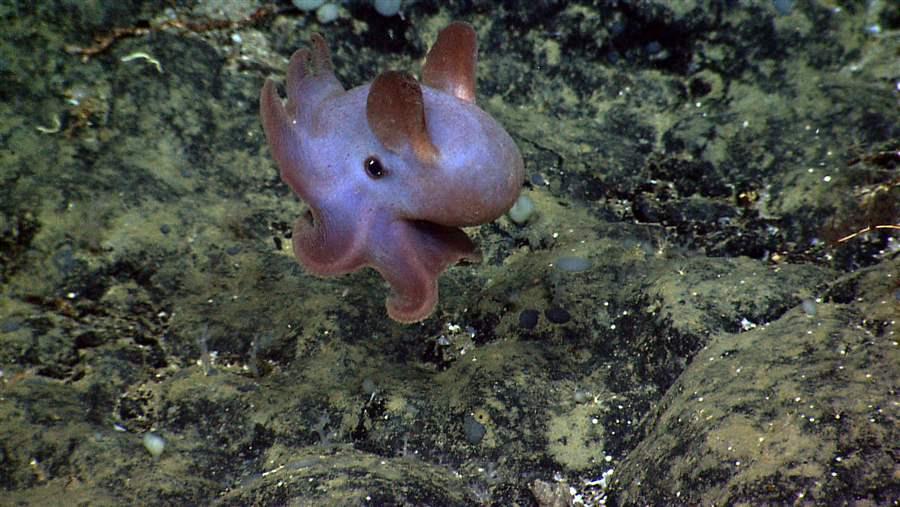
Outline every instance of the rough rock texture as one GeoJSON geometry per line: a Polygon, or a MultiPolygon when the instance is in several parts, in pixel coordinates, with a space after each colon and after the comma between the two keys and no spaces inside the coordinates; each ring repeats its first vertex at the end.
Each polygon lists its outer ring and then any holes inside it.
{"type": "Polygon", "coordinates": [[[851,236],[867,227],[900,225],[900,111],[897,106],[899,16],[884,2],[617,2],[404,2],[403,17],[383,18],[364,2],[346,2],[337,21],[324,26],[288,6],[243,23],[261,4],[244,0],[193,2],[76,2],[56,0],[0,5],[0,371],[0,498],[12,504],[439,505],[588,505],[810,504],[890,504],[898,502],[900,231],[886,227],[851,236]],[[265,76],[283,76],[288,56],[315,31],[328,32],[339,78],[352,87],[386,67],[415,70],[438,30],[454,18],[474,24],[480,44],[478,103],[504,125],[522,149],[535,216],[522,227],[506,219],[470,231],[484,251],[484,264],[451,268],[441,283],[442,302],[433,318],[408,327],[383,318],[385,288],[373,271],[324,281],[304,274],[290,255],[290,222],[304,210],[278,178],[257,120],[257,94],[265,76]],[[86,58],[72,52],[115,27],[151,27],[86,58]],[[575,274],[554,267],[560,256],[583,256],[591,267],[575,274]],[[165,438],[165,451],[154,460],[140,442],[148,430],[165,438]]]}

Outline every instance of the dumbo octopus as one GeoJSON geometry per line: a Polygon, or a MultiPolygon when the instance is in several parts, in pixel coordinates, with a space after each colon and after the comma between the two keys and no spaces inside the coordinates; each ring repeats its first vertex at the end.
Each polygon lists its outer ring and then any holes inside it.
{"type": "Polygon", "coordinates": [[[307,271],[320,276],[340,275],[371,266],[392,286],[386,304],[389,317],[404,323],[418,322],[431,314],[438,300],[438,277],[449,266],[460,261],[479,261],[481,256],[471,239],[459,228],[492,222],[506,212],[518,197],[523,181],[523,160],[513,140],[497,122],[475,104],[476,34],[470,25],[456,21],[442,30],[426,57],[421,83],[405,72],[384,71],[370,83],[345,91],[335,76],[329,50],[323,37],[315,33],[311,38],[311,48],[294,52],[286,75],[286,105],[281,102],[273,80],[266,80],[261,92],[261,117],[270,148],[283,179],[311,210],[295,223],[292,239],[294,254],[307,271]]]}

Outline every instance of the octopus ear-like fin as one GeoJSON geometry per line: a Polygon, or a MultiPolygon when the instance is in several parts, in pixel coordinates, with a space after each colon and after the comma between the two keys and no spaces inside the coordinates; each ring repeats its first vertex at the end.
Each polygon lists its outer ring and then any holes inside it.
{"type": "Polygon", "coordinates": [[[423,95],[420,85],[412,75],[398,71],[385,71],[372,82],[367,99],[366,113],[369,127],[383,145],[392,152],[400,152],[406,146],[410,146],[420,162],[427,165],[432,165],[438,156],[438,150],[433,144],[427,131],[423,95]]]}
{"type": "Polygon", "coordinates": [[[440,32],[437,40],[428,53],[423,70],[423,84],[444,91],[470,103],[475,103],[475,77],[477,58],[477,43],[476,34],[471,25],[463,22],[453,22],[440,32]]]}

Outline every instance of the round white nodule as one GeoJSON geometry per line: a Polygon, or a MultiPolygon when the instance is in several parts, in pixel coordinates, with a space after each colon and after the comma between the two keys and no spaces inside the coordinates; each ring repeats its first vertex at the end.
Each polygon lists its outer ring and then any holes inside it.
{"type": "Polygon", "coordinates": [[[143,445],[154,458],[158,458],[162,453],[165,447],[165,440],[161,437],[153,433],[145,433],[143,437],[143,445]]]}
{"type": "Polygon", "coordinates": [[[401,5],[401,0],[373,0],[374,7],[378,13],[382,15],[387,17],[395,15],[398,13],[401,5]]]}
{"type": "Polygon", "coordinates": [[[306,11],[312,11],[317,9],[326,2],[323,0],[293,0],[292,2],[294,6],[301,10],[306,11]]]}

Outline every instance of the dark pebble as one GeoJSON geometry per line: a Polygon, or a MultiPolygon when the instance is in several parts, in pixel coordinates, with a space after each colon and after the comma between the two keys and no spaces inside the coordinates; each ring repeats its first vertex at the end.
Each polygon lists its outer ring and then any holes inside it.
{"type": "Polygon", "coordinates": [[[532,309],[526,309],[521,312],[519,316],[519,327],[523,329],[531,330],[535,328],[538,322],[539,318],[539,311],[532,309]]]}
{"type": "Polygon", "coordinates": [[[0,332],[6,333],[11,332],[18,331],[21,327],[21,323],[18,319],[10,318],[0,323],[0,332]]]}
{"type": "Polygon", "coordinates": [[[52,258],[53,263],[61,274],[65,276],[69,275],[77,266],[77,262],[70,246],[64,245],[52,258]]]}
{"type": "Polygon", "coordinates": [[[170,231],[171,229],[169,225],[167,224],[162,224],[160,227],[160,231],[162,234],[167,235],[170,231]]]}
{"type": "Polygon", "coordinates": [[[562,324],[567,322],[572,318],[569,312],[562,308],[555,307],[549,309],[545,311],[545,315],[550,322],[558,324],[562,324]]]}
{"type": "Polygon", "coordinates": [[[536,186],[543,186],[547,185],[547,183],[545,179],[539,174],[533,174],[530,178],[531,183],[536,186]]]}
{"type": "Polygon", "coordinates": [[[779,15],[786,16],[790,14],[794,7],[795,1],[793,0],[774,0],[773,3],[774,6],[779,15]]]}
{"type": "Polygon", "coordinates": [[[486,428],[471,415],[467,413],[464,418],[463,428],[466,439],[470,444],[475,445],[481,442],[486,432],[486,428]]]}
{"type": "Polygon", "coordinates": [[[75,348],[80,349],[96,347],[104,343],[104,340],[102,336],[92,331],[87,331],[75,337],[75,348]]]}

